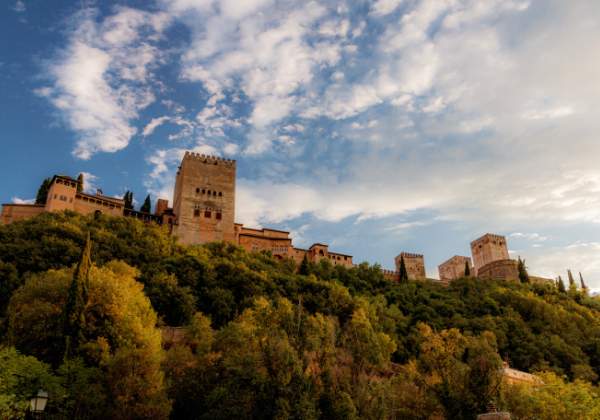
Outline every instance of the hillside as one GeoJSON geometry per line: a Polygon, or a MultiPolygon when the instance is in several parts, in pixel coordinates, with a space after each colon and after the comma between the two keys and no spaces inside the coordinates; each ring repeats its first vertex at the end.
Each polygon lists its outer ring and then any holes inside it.
{"type": "Polygon", "coordinates": [[[0,417],[22,415],[23,403],[40,384],[51,390],[47,413],[55,418],[71,417],[104,418],[107,412],[118,418],[231,418],[474,418],[492,400],[518,418],[596,418],[600,413],[597,384],[600,373],[600,301],[575,288],[561,293],[553,284],[524,284],[461,279],[446,287],[429,282],[394,283],[384,279],[379,267],[364,263],[349,269],[324,262],[296,268],[293,262],[276,260],[266,253],[251,254],[233,245],[216,243],[195,247],[178,246],[165,230],[131,219],[102,216],[95,219],[71,213],[54,213],[0,227],[0,358],[11,368],[0,374],[0,417]],[[88,231],[91,238],[91,262],[77,332],[68,339],[63,318],[79,274],[88,231]],[[542,373],[545,385],[539,392],[500,383],[499,368],[503,359],[519,370],[542,373]],[[184,326],[184,337],[176,343],[161,346],[156,326],[184,326]],[[80,390],[93,385],[93,396],[80,390]]]}

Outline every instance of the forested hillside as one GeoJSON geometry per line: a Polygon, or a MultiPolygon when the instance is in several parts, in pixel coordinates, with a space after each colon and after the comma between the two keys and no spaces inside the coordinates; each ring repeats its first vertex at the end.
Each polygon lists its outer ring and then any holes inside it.
{"type": "Polygon", "coordinates": [[[266,254],[250,254],[235,246],[219,242],[197,247],[180,247],[162,228],[126,218],[88,217],[67,213],[41,215],[33,219],[0,227],[0,418],[24,418],[29,398],[41,387],[49,392],[47,418],[198,418],[397,419],[428,418],[469,419],[484,411],[491,400],[517,418],[600,418],[600,393],[596,385],[600,374],[600,301],[573,287],[561,291],[555,285],[482,281],[473,278],[457,280],[447,287],[429,282],[392,283],[384,279],[378,267],[365,264],[349,269],[327,263],[297,267],[290,261],[279,261],[266,254]],[[502,383],[499,369],[503,360],[518,369],[540,373],[544,386],[512,386],[502,383]],[[161,340],[161,326],[181,326],[183,333],[174,343],[161,340]],[[88,234],[92,240],[90,252],[83,252],[88,234]]]}

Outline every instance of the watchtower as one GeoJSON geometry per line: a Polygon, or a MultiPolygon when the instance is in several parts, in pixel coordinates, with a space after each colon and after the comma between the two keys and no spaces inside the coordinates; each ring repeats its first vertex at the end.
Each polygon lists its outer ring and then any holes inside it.
{"type": "Polygon", "coordinates": [[[213,241],[235,241],[234,219],[235,215],[235,196],[236,162],[232,160],[190,152],[186,152],[176,176],[173,204],[176,221],[173,231],[183,244],[200,244],[213,241]]]}
{"type": "Polygon", "coordinates": [[[400,271],[401,260],[404,260],[405,268],[406,268],[409,280],[425,279],[426,277],[424,258],[423,254],[418,254],[405,252],[401,252],[395,259],[396,271],[400,271]]]}
{"type": "Polygon", "coordinates": [[[509,256],[506,239],[504,236],[489,233],[471,242],[471,249],[475,271],[478,273],[478,270],[485,265],[491,262],[501,260],[508,260],[509,256]]]}

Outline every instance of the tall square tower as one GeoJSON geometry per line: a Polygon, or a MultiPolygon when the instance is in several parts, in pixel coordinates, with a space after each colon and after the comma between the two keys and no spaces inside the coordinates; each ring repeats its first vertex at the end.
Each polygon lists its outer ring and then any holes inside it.
{"type": "Polygon", "coordinates": [[[509,259],[509,256],[506,239],[504,236],[488,233],[470,243],[475,271],[477,273],[479,269],[490,262],[509,259]]]}
{"type": "Polygon", "coordinates": [[[405,252],[401,252],[395,259],[396,271],[399,272],[402,258],[404,260],[405,268],[406,268],[409,280],[425,279],[426,277],[424,258],[423,254],[418,254],[405,252]]]}
{"type": "Polygon", "coordinates": [[[173,231],[183,244],[200,244],[213,241],[235,241],[234,221],[235,217],[235,196],[236,164],[234,160],[225,159],[190,152],[186,152],[176,176],[173,205],[176,221],[173,231]]]}

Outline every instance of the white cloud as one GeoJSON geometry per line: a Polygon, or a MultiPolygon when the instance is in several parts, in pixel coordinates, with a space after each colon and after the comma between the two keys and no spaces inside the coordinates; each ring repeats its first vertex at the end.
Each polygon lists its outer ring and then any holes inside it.
{"type": "Polygon", "coordinates": [[[82,171],[83,172],[79,172],[83,175],[84,178],[84,182],[83,189],[86,193],[91,194],[95,194],[100,187],[99,188],[98,181],[99,180],[98,176],[88,172],[82,171]]]}
{"type": "Polygon", "coordinates": [[[14,5],[13,8],[14,11],[18,13],[23,13],[26,11],[26,7],[25,3],[21,0],[17,0],[14,5]]]}
{"type": "Polygon", "coordinates": [[[376,16],[383,16],[388,14],[392,12],[402,4],[406,0],[378,0],[372,5],[371,13],[376,16]]]}
{"type": "Polygon", "coordinates": [[[17,197],[12,197],[11,202],[15,204],[33,204],[35,203],[35,199],[34,198],[30,199],[24,199],[17,197]]]}
{"type": "Polygon", "coordinates": [[[74,154],[77,158],[88,159],[97,152],[115,152],[126,147],[137,129],[130,123],[137,118],[139,112],[155,100],[150,84],[152,67],[160,60],[161,53],[152,43],[166,26],[170,18],[164,13],[151,13],[123,7],[116,9],[114,14],[98,22],[95,10],[84,11],[75,18],[76,27],[69,35],[68,45],[48,66],[48,71],[53,83],[35,92],[49,99],[62,115],[67,125],[78,134],[78,139],[74,154]]]}
{"type": "Polygon", "coordinates": [[[581,272],[587,284],[600,288],[600,260],[597,258],[600,253],[600,243],[596,242],[591,242],[585,243],[577,242],[564,247],[540,248],[529,251],[526,257],[526,263],[529,269],[530,274],[542,276],[549,278],[555,278],[561,275],[564,279],[566,276],[567,269],[571,269],[574,275],[581,272]]]}

